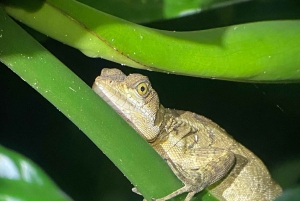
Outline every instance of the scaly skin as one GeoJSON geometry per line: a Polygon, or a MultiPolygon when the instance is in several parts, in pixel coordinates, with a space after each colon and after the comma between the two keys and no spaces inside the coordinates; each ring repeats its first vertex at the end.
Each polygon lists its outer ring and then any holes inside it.
{"type": "Polygon", "coordinates": [[[147,77],[139,74],[131,74],[127,76],[117,69],[103,69],[101,75],[97,78],[92,88],[121,115],[144,139],[148,141],[155,150],[165,159],[172,170],[185,186],[166,196],[155,200],[160,201],[168,200],[184,192],[189,192],[184,201],[190,201],[195,194],[206,188],[216,197],[220,200],[229,201],[268,201],[272,200],[281,194],[282,190],[280,186],[273,181],[267,169],[260,159],[249,150],[235,140],[216,124],[210,120],[200,115],[186,111],[174,110],[163,107],[159,102],[158,95],[152,87],[147,77]]]}

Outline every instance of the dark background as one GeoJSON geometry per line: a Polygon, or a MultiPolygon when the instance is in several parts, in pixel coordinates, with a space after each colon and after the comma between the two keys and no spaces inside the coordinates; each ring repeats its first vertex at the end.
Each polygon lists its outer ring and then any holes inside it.
{"type": "MultiPolygon", "coordinates": [[[[274,178],[286,188],[300,183],[300,172],[281,171],[283,166],[288,168],[291,162],[299,161],[300,155],[300,83],[276,84],[243,83],[205,79],[145,71],[122,66],[105,60],[88,58],[79,51],[48,38],[40,42],[44,46],[90,86],[103,67],[113,67],[121,69],[126,73],[141,73],[148,76],[159,95],[162,104],[166,107],[192,111],[203,115],[215,121],[236,139],[257,154],[274,174],[274,178]],[[284,180],[290,173],[295,181],[284,180]]],[[[45,170],[65,192],[78,201],[143,200],[140,196],[131,193],[131,184],[124,176],[94,144],[71,122],[52,105],[8,68],[1,64],[0,71],[1,81],[0,128],[0,143],[5,146],[21,153],[31,159],[45,170]]],[[[155,28],[170,30],[197,30],[255,21],[283,19],[300,19],[300,0],[284,0],[266,1],[253,1],[201,13],[183,18],[157,22],[144,25],[155,28]]],[[[38,36],[31,30],[24,26],[31,34],[38,36]]]]}

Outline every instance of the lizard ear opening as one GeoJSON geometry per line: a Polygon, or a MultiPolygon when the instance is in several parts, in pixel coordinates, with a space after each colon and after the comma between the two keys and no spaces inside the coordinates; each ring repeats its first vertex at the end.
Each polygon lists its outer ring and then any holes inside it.
{"type": "Polygon", "coordinates": [[[141,96],[143,97],[146,96],[149,90],[148,89],[148,84],[144,82],[142,82],[138,84],[136,88],[137,93],[141,96]]]}

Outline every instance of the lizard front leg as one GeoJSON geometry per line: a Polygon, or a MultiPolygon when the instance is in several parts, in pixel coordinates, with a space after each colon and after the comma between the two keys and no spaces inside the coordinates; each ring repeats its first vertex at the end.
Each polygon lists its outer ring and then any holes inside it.
{"type": "Polygon", "coordinates": [[[208,186],[218,181],[228,174],[231,169],[235,163],[235,156],[233,152],[224,149],[210,148],[201,148],[197,149],[191,149],[186,152],[179,158],[171,158],[167,159],[168,164],[179,179],[184,183],[184,187],[177,190],[162,198],[152,200],[159,201],[165,201],[183,193],[188,192],[188,194],[184,201],[190,201],[196,193],[201,191],[208,186]]]}

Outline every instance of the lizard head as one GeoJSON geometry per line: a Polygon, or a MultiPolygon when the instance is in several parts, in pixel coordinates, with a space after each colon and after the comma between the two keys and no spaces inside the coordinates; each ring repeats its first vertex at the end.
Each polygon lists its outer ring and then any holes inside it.
{"type": "Polygon", "coordinates": [[[159,125],[156,125],[157,123],[156,117],[158,113],[160,105],[158,96],[154,89],[151,86],[149,79],[145,76],[138,74],[131,74],[127,76],[118,69],[110,69],[104,68],[101,73],[101,75],[97,77],[93,86],[93,90],[109,104],[116,111],[144,138],[149,142],[155,140],[155,139],[159,132],[159,125]]]}

